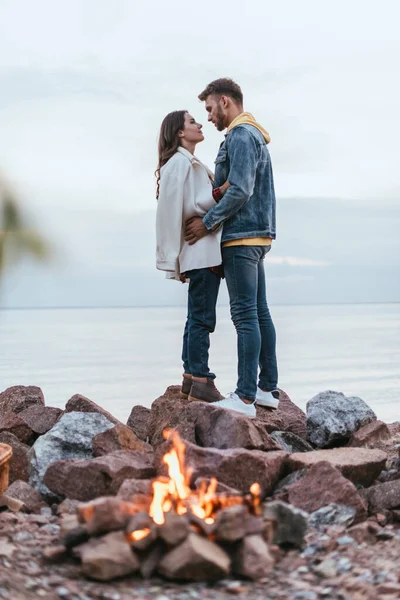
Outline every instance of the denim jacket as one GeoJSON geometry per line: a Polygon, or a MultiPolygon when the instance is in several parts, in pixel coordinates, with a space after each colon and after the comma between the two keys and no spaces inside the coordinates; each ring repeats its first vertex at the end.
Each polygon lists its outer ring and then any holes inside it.
{"type": "Polygon", "coordinates": [[[231,185],[219,203],[210,209],[203,219],[205,226],[209,230],[223,223],[222,242],[241,238],[258,237],[265,237],[276,238],[276,203],[271,160],[266,143],[260,131],[248,124],[243,124],[233,128],[221,145],[215,163],[215,174],[214,187],[219,187],[228,179],[231,185]]]}

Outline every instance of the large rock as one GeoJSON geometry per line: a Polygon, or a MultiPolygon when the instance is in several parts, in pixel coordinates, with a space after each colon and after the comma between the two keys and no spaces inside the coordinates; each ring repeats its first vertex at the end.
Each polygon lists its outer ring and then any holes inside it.
{"type": "Polygon", "coordinates": [[[374,420],[356,431],[351,437],[348,446],[353,447],[380,448],[391,436],[388,426],[383,422],[379,420],[374,420]]]}
{"type": "Polygon", "coordinates": [[[201,446],[222,449],[237,448],[241,448],[267,451],[272,450],[281,450],[279,444],[274,441],[268,433],[264,425],[237,412],[225,410],[203,402],[190,402],[185,409],[185,419],[189,422],[194,422],[196,438],[196,443],[201,446]]]}
{"type": "Polygon", "coordinates": [[[306,441],[302,438],[291,432],[287,431],[272,431],[271,436],[279,446],[283,450],[289,453],[302,452],[308,452],[313,450],[313,447],[306,441]]]}
{"type": "Polygon", "coordinates": [[[282,546],[292,546],[302,548],[304,544],[304,538],[307,531],[308,523],[308,517],[307,513],[284,502],[276,501],[263,504],[263,517],[273,523],[273,534],[272,543],[282,546]]]}
{"type": "Polygon", "coordinates": [[[339,470],[343,475],[354,483],[364,486],[368,486],[375,481],[384,467],[386,462],[387,456],[385,452],[378,450],[373,450],[361,448],[353,448],[350,450],[346,448],[333,448],[335,449],[320,450],[304,453],[292,453],[288,459],[288,466],[290,470],[296,470],[310,467],[321,461],[326,461],[339,470]]]}
{"type": "Polygon", "coordinates": [[[307,436],[309,441],[315,446],[322,448],[338,445],[342,445],[348,441],[352,434],[365,425],[376,419],[376,415],[368,405],[359,397],[346,397],[343,393],[329,390],[318,394],[308,401],[306,408],[307,416],[307,436]]]}
{"type": "Polygon", "coordinates": [[[16,413],[18,413],[34,405],[40,405],[44,406],[45,402],[42,390],[38,387],[34,386],[14,386],[6,389],[4,392],[0,393],[0,414],[7,410],[16,413]]]}
{"type": "Polygon", "coordinates": [[[48,467],[44,477],[44,484],[57,496],[84,501],[88,501],[103,496],[116,494],[124,480],[133,478],[140,479],[147,479],[153,477],[155,473],[152,454],[130,451],[118,451],[90,460],[64,460],[53,463],[48,467]]]}
{"type": "Polygon", "coordinates": [[[195,533],[190,533],[182,543],[165,554],[158,567],[158,571],[165,577],[169,579],[190,580],[195,580],[199,581],[208,580],[217,580],[225,577],[229,572],[231,562],[229,556],[217,545],[205,538],[195,533]]]}
{"type": "MultiPolygon", "coordinates": [[[[221,482],[242,492],[248,493],[251,485],[256,481],[260,484],[263,496],[269,495],[277,482],[281,477],[286,464],[287,453],[280,451],[263,452],[258,450],[232,449],[222,450],[210,448],[201,448],[193,444],[186,442],[186,467],[192,468],[192,483],[199,477],[215,477],[221,482]]],[[[166,470],[162,458],[170,443],[168,442],[158,449],[156,456],[156,466],[158,474],[165,474],[166,470]]]]}
{"type": "Polygon", "coordinates": [[[122,424],[118,424],[114,427],[96,435],[92,441],[93,452],[94,456],[101,456],[119,450],[131,450],[143,452],[153,452],[152,447],[138,438],[130,428],[122,424]]]}
{"type": "Polygon", "coordinates": [[[156,399],[152,404],[150,417],[148,427],[148,435],[149,441],[153,447],[157,447],[164,443],[165,439],[163,433],[165,430],[172,429],[176,430],[185,441],[196,443],[195,428],[192,420],[187,418],[186,411],[188,407],[188,402],[181,399],[175,392],[174,388],[179,386],[170,386],[163,395],[156,399]]]}
{"type": "Polygon", "coordinates": [[[288,488],[288,499],[291,504],[308,512],[311,513],[329,504],[341,504],[354,507],[357,512],[357,520],[363,520],[367,515],[366,505],[354,485],[349,480],[342,476],[340,472],[328,462],[324,461],[311,466],[307,473],[298,481],[288,488]]]}
{"type": "Polygon", "coordinates": [[[348,506],[341,504],[337,504],[331,503],[311,513],[309,517],[309,525],[318,529],[323,529],[332,526],[332,525],[349,526],[353,523],[356,516],[356,509],[352,506],[348,506]]]}
{"type": "Polygon", "coordinates": [[[14,481],[21,480],[27,482],[29,479],[29,458],[28,454],[31,447],[19,441],[17,437],[8,432],[0,433],[0,443],[5,443],[12,447],[12,456],[9,462],[9,482],[11,485],[14,481]]]}
{"type": "Polygon", "coordinates": [[[127,426],[130,427],[139,439],[146,442],[148,441],[148,434],[150,418],[151,413],[150,409],[140,405],[137,405],[132,408],[129,418],[128,416],[127,426]]]}
{"type": "Polygon", "coordinates": [[[59,460],[92,458],[92,440],[95,435],[112,428],[114,424],[107,419],[104,415],[96,413],[86,413],[73,412],[64,414],[51,430],[37,439],[32,447],[29,455],[30,461],[30,484],[37,489],[45,497],[54,497],[43,482],[43,478],[49,465],[59,460]]]}
{"type": "Polygon", "coordinates": [[[254,580],[260,579],[267,576],[273,570],[275,562],[273,557],[270,552],[268,546],[261,535],[248,535],[238,545],[235,552],[232,567],[233,572],[238,575],[254,580]]]}
{"type": "Polygon", "coordinates": [[[303,439],[306,440],[307,435],[306,426],[306,415],[297,405],[293,403],[287,394],[283,390],[279,390],[279,404],[276,410],[257,407],[257,418],[266,424],[269,431],[282,430],[291,432],[303,439]]]}
{"type": "Polygon", "coordinates": [[[4,496],[17,500],[23,503],[23,508],[25,512],[39,513],[42,508],[47,506],[39,492],[23,481],[16,481],[10,485],[4,494],[4,496]]]}
{"type": "Polygon", "coordinates": [[[122,532],[113,532],[99,538],[93,538],[80,549],[80,556],[82,563],[82,572],[85,576],[98,581],[109,581],[118,577],[127,576],[139,570],[139,560],[132,551],[122,532]]]}
{"type": "Polygon", "coordinates": [[[36,435],[43,435],[53,427],[60,418],[63,412],[60,408],[37,405],[34,405],[20,412],[18,416],[25,421],[25,422],[36,435]]]}
{"type": "Polygon", "coordinates": [[[79,394],[76,394],[67,401],[65,409],[66,413],[74,412],[93,413],[98,413],[104,416],[111,422],[115,424],[120,423],[117,419],[107,411],[91,400],[84,396],[79,394]]]}
{"type": "Polygon", "coordinates": [[[117,495],[122,499],[126,501],[131,501],[135,495],[140,494],[138,495],[152,496],[152,484],[151,480],[143,479],[125,479],[121,485],[118,491],[117,495]]]}
{"type": "Polygon", "coordinates": [[[20,442],[27,444],[33,443],[37,436],[34,433],[30,427],[19,415],[15,413],[10,411],[4,410],[0,415],[0,433],[6,432],[11,434],[18,438],[20,442]]]}
{"type": "Polygon", "coordinates": [[[363,497],[367,501],[370,511],[374,513],[382,511],[382,510],[395,509],[400,507],[400,479],[375,485],[362,492],[363,497]]]}

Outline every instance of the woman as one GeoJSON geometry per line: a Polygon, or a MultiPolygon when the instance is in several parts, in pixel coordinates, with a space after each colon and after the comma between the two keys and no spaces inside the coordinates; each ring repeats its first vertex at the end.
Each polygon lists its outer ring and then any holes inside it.
{"type": "MultiPolygon", "coordinates": [[[[212,187],[213,174],[194,154],[197,143],[204,140],[201,126],[186,110],[171,112],[166,116],[161,125],[158,148],[158,166],[156,171],[158,204],[156,222],[157,251],[156,262],[157,269],[167,272],[165,277],[184,282],[189,280],[188,299],[188,313],[183,339],[182,359],[184,368],[181,397],[208,402],[218,401],[223,398],[214,384],[215,375],[209,370],[208,361],[210,340],[209,335],[214,331],[216,323],[216,305],[222,272],[220,243],[221,231],[211,232],[192,246],[184,241],[184,227],[187,220],[194,216],[201,217],[215,204],[212,187]]],[[[229,186],[228,182],[214,193],[217,198],[221,197],[229,186]]]]}

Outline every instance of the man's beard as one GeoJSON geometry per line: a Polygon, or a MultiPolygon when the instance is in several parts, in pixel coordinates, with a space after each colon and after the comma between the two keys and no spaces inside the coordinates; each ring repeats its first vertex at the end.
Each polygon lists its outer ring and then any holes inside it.
{"type": "Polygon", "coordinates": [[[224,114],[222,109],[220,105],[219,104],[217,108],[216,121],[216,127],[218,131],[223,131],[226,127],[224,123],[224,114]]]}

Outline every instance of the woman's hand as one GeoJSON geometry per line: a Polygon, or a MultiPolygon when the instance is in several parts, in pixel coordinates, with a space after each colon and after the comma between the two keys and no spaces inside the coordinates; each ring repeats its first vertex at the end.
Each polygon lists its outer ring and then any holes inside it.
{"type": "Polygon", "coordinates": [[[226,192],[230,186],[230,184],[228,180],[221,186],[220,185],[220,189],[222,197],[226,192]]]}

